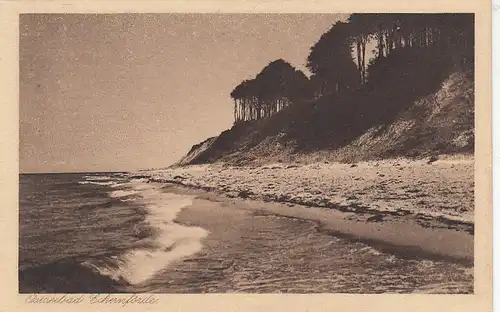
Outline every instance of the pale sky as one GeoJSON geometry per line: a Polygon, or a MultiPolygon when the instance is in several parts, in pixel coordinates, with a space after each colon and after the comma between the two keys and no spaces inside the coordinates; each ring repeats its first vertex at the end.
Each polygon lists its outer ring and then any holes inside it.
{"type": "Polygon", "coordinates": [[[73,15],[67,14],[49,15],[34,14],[20,16],[20,172],[124,171],[169,166],[187,153],[191,146],[232,127],[233,109],[229,95],[233,88],[244,79],[253,78],[266,64],[281,57],[303,71],[310,47],[339,19],[344,19],[348,15],[336,14],[124,14],[102,15],[89,14],[73,15]]]}

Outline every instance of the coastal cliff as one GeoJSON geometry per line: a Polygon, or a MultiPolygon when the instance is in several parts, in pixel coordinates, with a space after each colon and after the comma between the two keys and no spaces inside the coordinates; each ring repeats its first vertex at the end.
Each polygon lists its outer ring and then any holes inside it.
{"type": "Polygon", "coordinates": [[[210,138],[194,146],[177,164],[181,166],[194,164],[221,163],[232,165],[260,165],[277,162],[294,163],[312,163],[320,161],[333,161],[347,163],[400,157],[418,159],[443,155],[474,155],[474,82],[472,72],[458,72],[452,73],[437,83],[435,90],[417,98],[408,97],[398,91],[394,98],[386,98],[381,102],[369,94],[355,96],[365,102],[355,101],[350,98],[329,98],[291,108],[265,119],[236,124],[216,137],[210,138]],[[350,111],[360,108],[359,114],[349,117],[343,111],[346,107],[350,111]]]}

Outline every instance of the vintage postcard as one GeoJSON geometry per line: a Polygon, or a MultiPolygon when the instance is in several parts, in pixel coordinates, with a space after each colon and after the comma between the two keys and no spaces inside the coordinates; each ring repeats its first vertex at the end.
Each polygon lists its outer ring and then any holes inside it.
{"type": "Polygon", "coordinates": [[[491,12],[488,1],[423,1],[408,5],[395,1],[353,1],[301,3],[297,1],[247,2],[208,1],[120,2],[19,2],[0,3],[2,18],[2,90],[5,97],[2,112],[2,133],[6,154],[2,164],[4,245],[5,297],[1,304],[12,310],[54,311],[143,309],[148,311],[193,310],[386,311],[491,310],[492,299],[491,113],[491,12]]]}

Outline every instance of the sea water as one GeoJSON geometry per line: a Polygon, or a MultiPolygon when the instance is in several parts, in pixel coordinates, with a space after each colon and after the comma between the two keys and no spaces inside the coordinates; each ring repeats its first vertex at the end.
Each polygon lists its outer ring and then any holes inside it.
{"type": "Polygon", "coordinates": [[[201,239],[208,234],[203,228],[183,226],[174,222],[179,211],[193,202],[190,196],[171,194],[162,192],[159,185],[149,184],[146,180],[130,179],[126,173],[87,173],[83,174],[33,174],[20,176],[19,234],[19,292],[113,292],[130,291],[131,287],[145,282],[167,266],[171,262],[193,254],[201,249],[201,239]]]}

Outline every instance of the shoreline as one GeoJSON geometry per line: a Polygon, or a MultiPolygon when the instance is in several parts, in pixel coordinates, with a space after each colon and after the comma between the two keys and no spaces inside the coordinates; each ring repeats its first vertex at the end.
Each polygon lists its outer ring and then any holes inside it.
{"type": "Polygon", "coordinates": [[[195,195],[196,199],[219,202],[250,211],[257,215],[275,215],[312,221],[318,223],[318,230],[337,237],[341,237],[354,241],[363,241],[382,250],[405,257],[444,260],[474,266],[474,158],[446,158],[431,162],[424,160],[395,159],[347,164],[322,162],[309,164],[279,163],[260,166],[234,167],[223,164],[197,165],[158,170],[142,171],[130,177],[146,179],[150,182],[163,184],[166,191],[195,195]],[[450,242],[461,242],[461,244],[450,244],[450,242]]]}
{"type": "MultiPolygon", "coordinates": [[[[317,226],[317,231],[339,238],[355,242],[362,242],[376,249],[405,259],[442,261],[460,264],[472,268],[474,264],[474,236],[466,232],[445,228],[427,228],[423,227],[411,218],[398,218],[376,222],[369,222],[362,220],[351,219],[351,214],[326,208],[301,206],[297,205],[292,207],[279,203],[228,197],[214,192],[171,184],[167,184],[162,187],[162,191],[179,194],[196,196],[193,204],[184,209],[189,210],[191,206],[211,204],[220,204],[227,208],[249,211],[253,216],[277,216],[315,222],[317,226]],[[449,244],[454,241],[461,241],[463,244],[449,244]]],[[[183,219],[181,211],[181,217],[174,222],[184,223],[187,219],[183,219]]]]}

